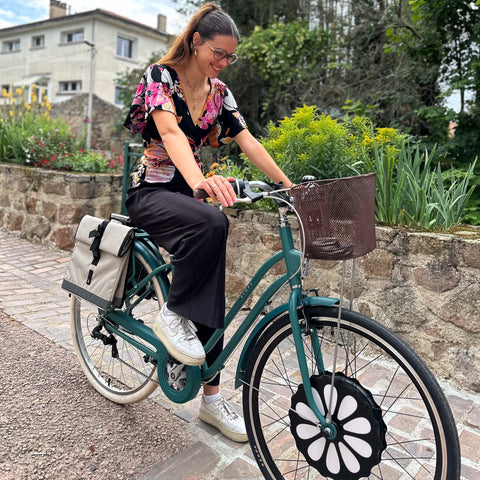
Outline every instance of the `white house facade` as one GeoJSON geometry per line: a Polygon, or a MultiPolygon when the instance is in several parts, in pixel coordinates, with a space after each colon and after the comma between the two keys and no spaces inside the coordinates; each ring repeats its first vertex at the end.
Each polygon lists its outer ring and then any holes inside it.
{"type": "Polygon", "coordinates": [[[105,10],[99,9],[71,15],[67,14],[67,4],[54,0],[50,0],[50,18],[46,20],[7,28],[0,30],[0,99],[2,91],[14,92],[21,86],[25,86],[25,95],[29,95],[32,84],[40,88],[37,93],[43,90],[51,103],[67,100],[80,93],[92,93],[108,103],[117,104],[118,87],[114,86],[117,74],[144,65],[155,51],[162,55],[167,49],[172,37],[166,33],[166,17],[158,14],[158,29],[152,28],[105,10]]]}

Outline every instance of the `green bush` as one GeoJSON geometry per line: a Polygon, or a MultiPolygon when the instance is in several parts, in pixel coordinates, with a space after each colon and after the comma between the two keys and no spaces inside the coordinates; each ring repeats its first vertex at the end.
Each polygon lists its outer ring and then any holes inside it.
{"type": "MultiPolygon", "coordinates": [[[[70,126],[60,119],[53,119],[49,117],[50,105],[46,99],[38,103],[36,93],[31,94],[31,103],[24,102],[24,88],[19,88],[14,93],[3,91],[3,101],[0,106],[0,161],[47,169],[99,173],[105,173],[122,167],[123,161],[120,155],[107,156],[105,152],[100,153],[86,152],[84,148],[85,144],[85,136],[77,134],[70,126]]],[[[35,85],[32,92],[36,92],[35,85]]]]}
{"type": "MultiPolygon", "coordinates": [[[[374,142],[384,147],[386,154],[394,157],[398,156],[399,146],[405,137],[394,129],[378,129],[373,139],[373,129],[369,120],[364,117],[357,117],[341,122],[318,112],[315,106],[305,106],[295,110],[292,116],[284,119],[277,125],[271,123],[268,128],[268,135],[260,141],[280,167],[294,183],[299,183],[304,175],[314,175],[317,179],[336,178],[352,175],[353,169],[364,164],[364,156],[373,154],[374,142]]],[[[248,166],[247,171],[252,178],[261,178],[262,174],[258,169],[248,166]]]]}

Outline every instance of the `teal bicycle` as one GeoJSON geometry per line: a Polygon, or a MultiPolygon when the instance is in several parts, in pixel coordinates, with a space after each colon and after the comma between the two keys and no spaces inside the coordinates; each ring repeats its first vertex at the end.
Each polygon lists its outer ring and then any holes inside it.
{"type": "MultiPolygon", "coordinates": [[[[212,363],[200,367],[184,366],[170,357],[150,327],[168,295],[172,266],[145,232],[138,230],[134,239],[123,307],[104,311],[72,295],[71,324],[74,346],[85,374],[95,389],[108,399],[123,404],[137,402],[147,397],[158,387],[174,402],[183,403],[195,398],[203,384],[220,372],[238,345],[244,342],[238,363],[235,386],[243,389],[243,409],[249,441],[260,470],[266,479],[343,480],[376,479],[458,480],[460,476],[460,451],[457,431],[449,405],[434,376],[410,346],[383,325],[343,305],[342,299],[319,296],[318,291],[304,290],[303,281],[311,258],[328,258],[343,261],[364,254],[356,246],[367,243],[367,250],[372,250],[371,239],[364,242],[361,229],[356,229],[355,216],[348,212],[362,203],[354,196],[341,207],[335,203],[353,191],[362,194],[364,187],[339,189],[324,193],[321,182],[308,181],[287,192],[263,182],[236,182],[237,196],[251,202],[266,198],[277,200],[281,249],[262,265],[225,316],[225,329],[216,331],[205,346],[207,352],[213,347],[270,270],[280,264],[283,273],[259,294],[258,300],[226,343],[220,356],[212,363]],[[289,223],[290,211],[299,212],[301,239],[297,250],[289,223]],[[282,288],[289,292],[286,303],[274,306],[273,299],[282,288]],[[330,211],[317,212],[323,205],[331,205],[330,211]]],[[[115,216],[117,220],[129,224],[128,216],[115,216]]]]}

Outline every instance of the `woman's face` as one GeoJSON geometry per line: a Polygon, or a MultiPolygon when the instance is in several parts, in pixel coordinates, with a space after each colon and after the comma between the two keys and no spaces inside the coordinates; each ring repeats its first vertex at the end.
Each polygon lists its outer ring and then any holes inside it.
{"type": "Polygon", "coordinates": [[[202,72],[209,78],[216,78],[223,68],[229,65],[236,56],[234,54],[238,42],[234,37],[228,36],[218,35],[209,40],[202,39],[198,33],[194,35],[198,35],[196,43],[194,37],[194,45],[196,45],[197,53],[196,59],[202,72]]]}

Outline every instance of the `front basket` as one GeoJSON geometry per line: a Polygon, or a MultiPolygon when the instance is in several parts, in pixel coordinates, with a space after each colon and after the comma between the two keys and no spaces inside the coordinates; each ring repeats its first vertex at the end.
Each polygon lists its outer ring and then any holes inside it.
{"type": "Polygon", "coordinates": [[[305,257],[310,258],[329,260],[345,260],[359,257],[375,249],[376,244],[375,229],[375,173],[351,177],[314,181],[303,183],[292,187],[291,192],[294,200],[294,204],[303,225],[302,246],[305,250],[305,257]]]}

